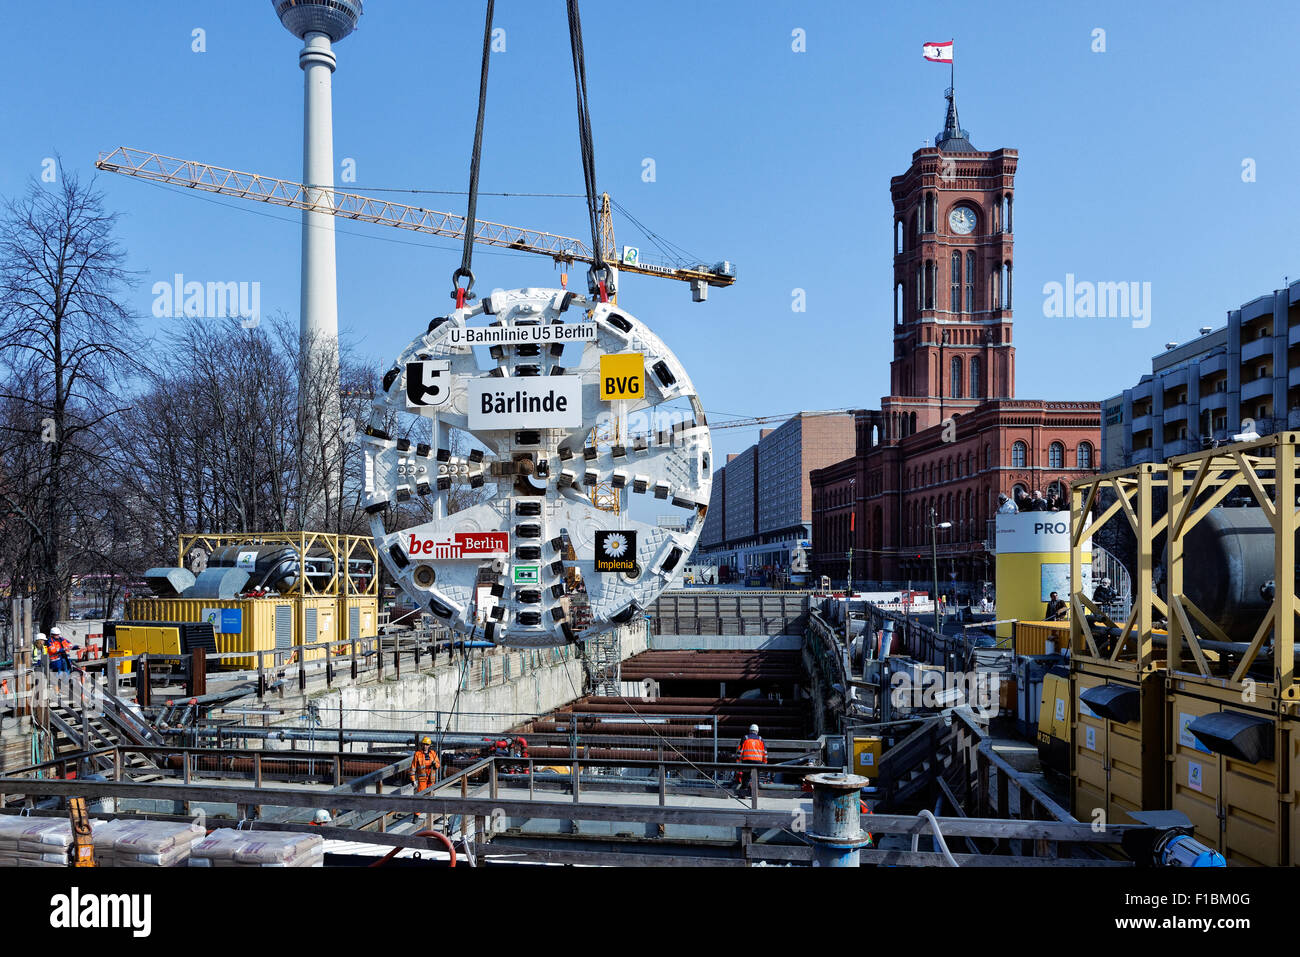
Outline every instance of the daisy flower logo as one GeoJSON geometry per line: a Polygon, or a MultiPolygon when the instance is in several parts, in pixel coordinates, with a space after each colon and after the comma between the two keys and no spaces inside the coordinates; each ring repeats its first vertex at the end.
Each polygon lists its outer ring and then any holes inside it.
{"type": "Polygon", "coordinates": [[[628,541],[626,535],[619,533],[613,533],[605,538],[604,545],[604,550],[607,555],[612,558],[622,558],[627,551],[628,547],[628,541]]]}

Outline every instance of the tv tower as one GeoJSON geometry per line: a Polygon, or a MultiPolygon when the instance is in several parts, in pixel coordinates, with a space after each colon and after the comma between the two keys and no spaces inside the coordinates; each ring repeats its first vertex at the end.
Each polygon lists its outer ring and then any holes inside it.
{"type": "MultiPolygon", "coordinates": [[[[302,513],[305,524],[328,528],[343,496],[335,234],[333,215],[306,209],[302,212],[299,401],[300,410],[305,408],[301,469],[306,479],[302,513]],[[321,402],[318,419],[310,407],[321,402]]],[[[333,204],[332,75],[337,63],[332,46],[353,32],[362,13],[362,0],[271,0],[280,22],[304,43],[298,59],[304,75],[303,183],[309,188],[305,199],[312,204],[333,204]]]]}
{"type": "MultiPolygon", "coordinates": [[[[314,202],[330,202],[333,184],[332,99],[332,74],[337,63],[332,46],[353,32],[362,13],[362,0],[271,0],[282,25],[305,43],[299,55],[299,64],[304,73],[304,112],[303,183],[312,188],[307,198],[314,202]]],[[[304,346],[309,343],[324,346],[338,335],[334,216],[305,210],[302,215],[301,292],[300,324],[304,346]]]]}

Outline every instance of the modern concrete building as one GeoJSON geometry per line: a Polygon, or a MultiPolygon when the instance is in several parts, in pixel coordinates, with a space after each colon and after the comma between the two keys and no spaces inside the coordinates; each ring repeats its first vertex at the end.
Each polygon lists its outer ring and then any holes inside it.
{"type": "Polygon", "coordinates": [[[1103,402],[1102,469],[1111,470],[1167,458],[1230,440],[1233,435],[1252,430],[1262,435],[1300,426],[1300,285],[1299,281],[1254,299],[1229,312],[1226,327],[1202,328],[1200,337],[1184,344],[1170,343],[1167,350],[1152,358],[1152,374],[1144,375],[1135,386],[1103,402]]]}
{"type": "Polygon", "coordinates": [[[774,429],[761,430],[759,442],[738,454],[729,455],[726,465],[715,473],[710,506],[693,561],[730,566],[738,576],[765,568],[779,575],[789,567],[791,548],[812,536],[812,498],[809,474],[852,453],[855,445],[853,414],[815,415],[800,413],[774,429]]]}

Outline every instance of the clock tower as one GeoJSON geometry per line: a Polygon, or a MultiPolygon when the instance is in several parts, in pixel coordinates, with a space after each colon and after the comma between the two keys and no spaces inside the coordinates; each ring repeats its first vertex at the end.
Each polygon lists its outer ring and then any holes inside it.
{"type": "Polygon", "coordinates": [[[908,171],[890,181],[894,212],[894,356],[891,365],[891,394],[882,400],[883,438],[891,443],[977,408],[984,400],[1014,397],[1014,350],[1012,338],[1013,195],[1017,150],[978,151],[959,124],[953,89],[948,89],[945,127],[930,146],[915,151],[908,171]]]}

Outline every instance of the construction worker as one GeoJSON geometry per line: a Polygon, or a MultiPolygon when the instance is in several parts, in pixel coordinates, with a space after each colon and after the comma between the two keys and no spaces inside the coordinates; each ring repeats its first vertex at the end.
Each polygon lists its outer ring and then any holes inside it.
{"type": "Polygon", "coordinates": [[[424,791],[432,785],[437,771],[440,767],[440,761],[438,756],[433,750],[433,743],[431,737],[425,736],[421,742],[421,747],[413,756],[410,773],[411,780],[417,792],[424,791]]]}
{"type": "Polygon", "coordinates": [[[45,634],[38,632],[33,640],[32,649],[32,666],[34,670],[40,667],[42,656],[47,653],[46,644],[47,639],[45,634]]]}
{"type": "Polygon", "coordinates": [[[66,673],[70,671],[69,654],[72,645],[63,637],[60,628],[56,626],[51,629],[47,643],[47,651],[49,655],[52,671],[58,673],[66,673]]]}
{"type": "MultiPolygon", "coordinates": [[[[766,764],[768,756],[766,745],[760,734],[758,724],[751,724],[749,732],[739,745],[737,749],[737,760],[743,763],[753,763],[766,764]]],[[[740,793],[747,793],[750,779],[750,774],[742,770],[738,775],[740,793]]]]}

